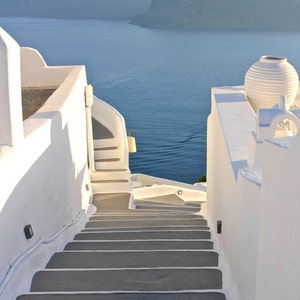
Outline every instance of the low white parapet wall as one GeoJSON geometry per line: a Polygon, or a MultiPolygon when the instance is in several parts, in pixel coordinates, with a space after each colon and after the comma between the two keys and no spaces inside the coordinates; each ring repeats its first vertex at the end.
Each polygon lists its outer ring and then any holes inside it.
{"type": "Polygon", "coordinates": [[[175,181],[141,174],[133,174],[131,178],[133,185],[138,187],[133,189],[133,194],[135,199],[157,197],[161,196],[174,194],[184,201],[187,202],[206,202],[206,193],[205,186],[197,186],[175,181]]]}
{"type": "Polygon", "coordinates": [[[65,79],[73,68],[72,66],[48,66],[39,52],[35,49],[27,47],[20,47],[21,61],[21,81],[22,87],[58,87],[65,79]]]}

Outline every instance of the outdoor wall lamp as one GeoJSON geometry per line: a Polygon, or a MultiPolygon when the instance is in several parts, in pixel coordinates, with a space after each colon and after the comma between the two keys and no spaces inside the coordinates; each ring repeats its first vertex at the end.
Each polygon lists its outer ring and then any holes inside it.
{"type": "Polygon", "coordinates": [[[223,221],[219,220],[217,222],[217,233],[220,234],[222,233],[222,222],[223,221]]]}
{"type": "Polygon", "coordinates": [[[24,231],[26,238],[27,239],[31,239],[33,236],[34,235],[33,232],[32,226],[29,224],[24,227],[24,231]]]}
{"type": "Polygon", "coordinates": [[[135,137],[131,136],[131,131],[134,131],[132,130],[128,130],[128,134],[127,138],[128,144],[128,151],[129,153],[133,153],[137,152],[135,137]]]}

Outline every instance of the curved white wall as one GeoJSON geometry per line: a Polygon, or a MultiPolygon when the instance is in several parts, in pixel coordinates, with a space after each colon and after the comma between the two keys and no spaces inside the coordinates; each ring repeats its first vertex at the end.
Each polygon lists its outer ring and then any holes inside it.
{"type": "Polygon", "coordinates": [[[125,121],[122,115],[114,108],[105,102],[95,96],[94,95],[94,100],[91,109],[93,118],[107,128],[112,134],[117,147],[119,152],[118,156],[121,160],[122,168],[126,169],[130,168],[129,167],[128,145],[126,132],[125,121]]]}

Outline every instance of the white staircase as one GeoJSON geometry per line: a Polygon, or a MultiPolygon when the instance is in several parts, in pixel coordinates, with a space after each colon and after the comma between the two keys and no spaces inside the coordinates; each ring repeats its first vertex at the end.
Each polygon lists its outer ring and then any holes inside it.
{"type": "Polygon", "coordinates": [[[131,180],[131,176],[129,168],[128,150],[127,139],[125,124],[123,117],[113,108],[106,103],[95,97],[92,108],[93,124],[93,129],[94,167],[95,171],[90,174],[91,178],[93,194],[124,193],[131,193],[132,189],[131,180]]]}

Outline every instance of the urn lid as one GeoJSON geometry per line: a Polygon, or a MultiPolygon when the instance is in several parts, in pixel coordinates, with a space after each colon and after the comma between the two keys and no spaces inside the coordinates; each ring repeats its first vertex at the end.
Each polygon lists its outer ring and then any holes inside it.
{"type": "Polygon", "coordinates": [[[287,58],[285,57],[279,56],[267,55],[263,55],[265,56],[261,56],[260,59],[261,61],[268,62],[273,62],[275,61],[280,62],[286,62],[287,60],[287,58]]]}

